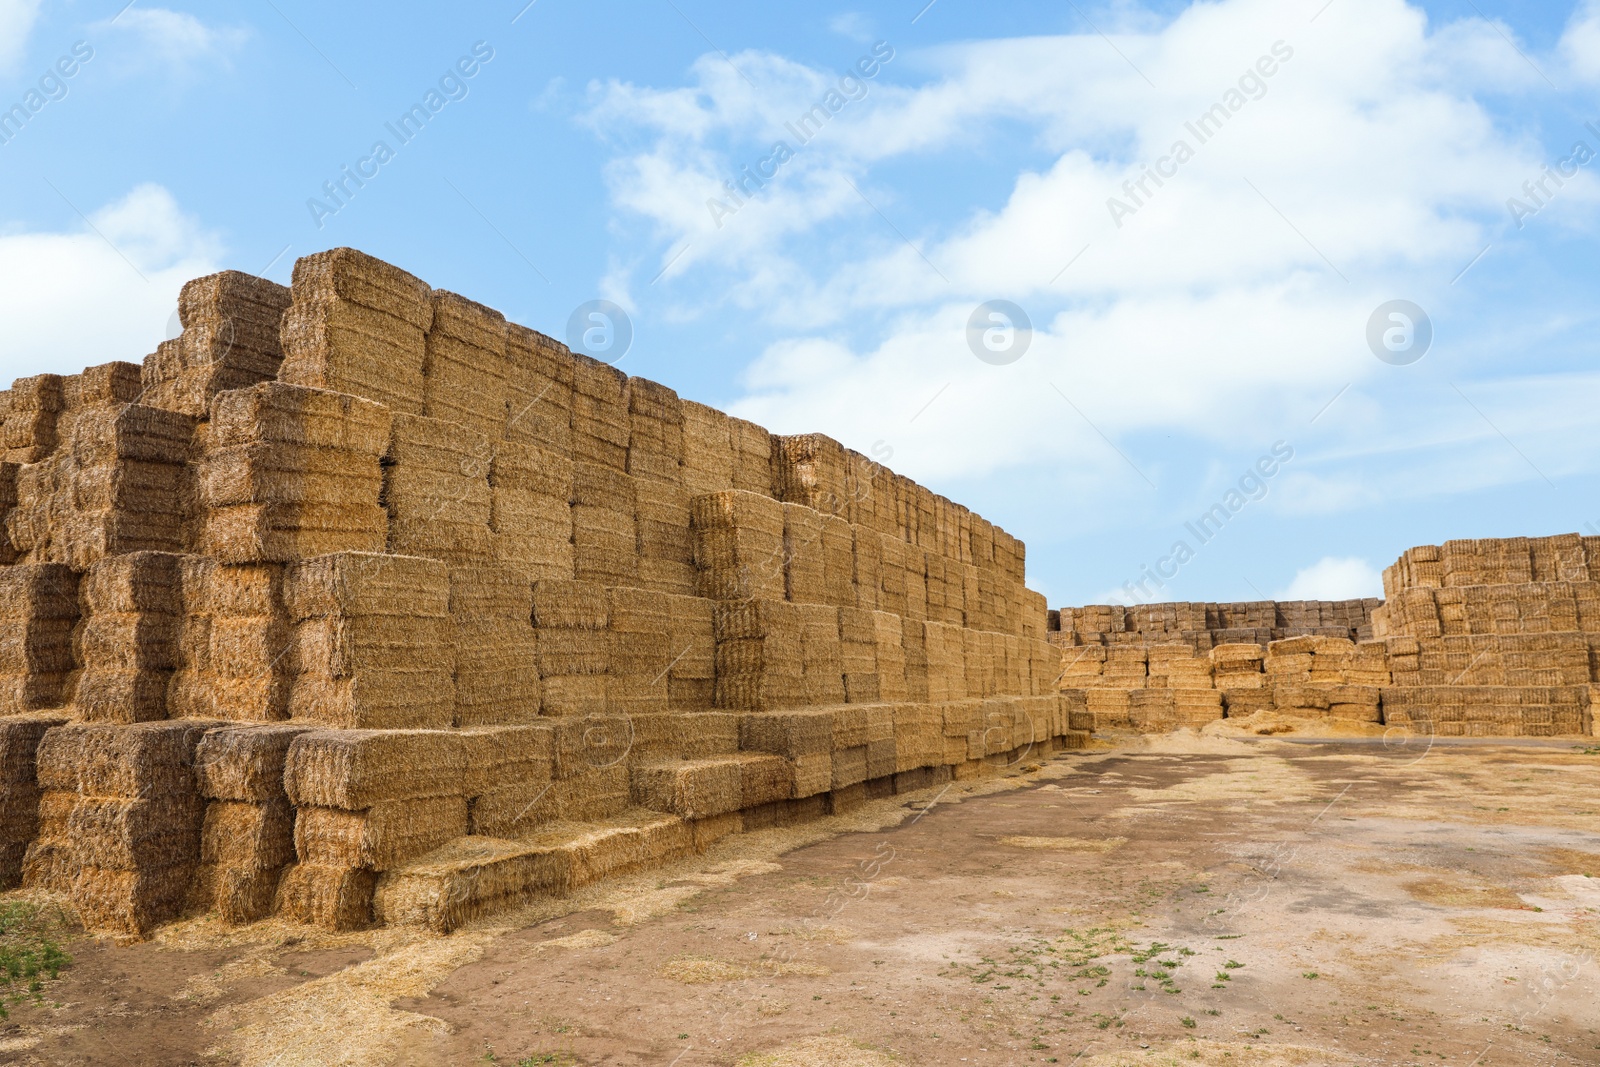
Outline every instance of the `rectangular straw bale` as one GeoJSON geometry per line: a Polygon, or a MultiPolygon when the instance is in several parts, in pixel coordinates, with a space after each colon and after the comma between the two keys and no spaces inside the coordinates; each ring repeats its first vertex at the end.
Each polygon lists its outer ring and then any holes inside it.
{"type": "Polygon", "coordinates": [[[856,595],[855,606],[868,611],[879,609],[879,595],[882,585],[882,539],[877,533],[865,527],[852,525],[853,565],[854,590],[856,595]]]}
{"type": "Polygon", "coordinates": [[[218,724],[194,721],[168,721],[125,725],[69,723],[46,731],[37,749],[37,775],[42,788],[110,798],[131,799],[148,796],[179,796],[195,792],[194,752],[205,732],[218,724]]]}
{"type": "Polygon", "coordinates": [[[506,423],[507,325],[503,314],[446,290],[432,291],[433,319],[425,340],[424,373],[424,415],[459,423],[494,440],[502,435],[506,423]]]}
{"type": "Polygon", "coordinates": [[[198,861],[200,832],[205,803],[192,789],[187,793],[132,799],[81,796],[69,815],[67,831],[79,862],[106,870],[131,870],[168,867],[177,864],[193,864],[198,861]]]}
{"type": "Polygon", "coordinates": [[[363,867],[328,867],[299,863],[286,869],[278,886],[277,910],[292,920],[335,931],[358,929],[371,924],[373,895],[378,873],[363,867]]]}
{"type": "Polygon", "coordinates": [[[218,800],[262,804],[284,799],[284,772],[289,748],[293,741],[311,728],[301,724],[254,726],[228,726],[207,731],[197,746],[194,759],[195,774],[200,795],[218,800]]]}
{"type": "Polygon", "coordinates": [[[382,487],[382,474],[377,456],[338,450],[266,443],[210,448],[201,459],[197,475],[201,501],[209,508],[249,504],[308,504],[330,506],[355,503],[376,506],[382,487]]]}
{"type": "Polygon", "coordinates": [[[82,601],[92,614],[147,612],[174,615],[181,612],[179,568],[185,558],[175,553],[138,552],[97,561],[84,577],[81,587],[82,601]]]}
{"type": "Polygon", "coordinates": [[[490,465],[489,478],[491,486],[498,489],[513,489],[544,497],[568,501],[572,492],[574,464],[570,458],[555,451],[531,443],[508,440],[498,442],[490,465]]]}
{"type": "Polygon", "coordinates": [[[773,437],[777,452],[774,458],[775,486],[779,498],[786,502],[802,504],[828,514],[843,515],[846,509],[846,468],[845,450],[839,442],[821,433],[773,437]]]}
{"type": "Polygon", "coordinates": [[[375,505],[251,504],[212,509],[205,513],[200,543],[201,549],[225,563],[286,562],[339,551],[382,551],[387,541],[387,518],[385,510],[375,505]]]}
{"type": "Polygon", "coordinates": [[[712,758],[641,765],[633,768],[631,776],[631,790],[635,802],[652,810],[672,813],[685,818],[703,818],[738,810],[742,805],[742,768],[738,759],[712,758]]]}
{"type": "Polygon", "coordinates": [[[291,617],[298,620],[327,616],[402,616],[424,618],[447,618],[449,603],[449,567],[442,562],[430,559],[375,553],[346,552],[322,556],[293,564],[285,573],[284,594],[291,617]]]}
{"type": "Polygon", "coordinates": [[[548,781],[552,775],[555,757],[553,724],[548,720],[537,723],[466,728],[459,731],[465,769],[462,790],[469,797],[478,796],[511,782],[548,781]]]}
{"type": "Polygon", "coordinates": [[[507,421],[504,435],[507,440],[535,445],[567,460],[572,456],[573,357],[566,346],[540,333],[515,324],[508,324],[506,393],[508,405],[507,421]]]}
{"type": "Polygon", "coordinates": [[[900,616],[887,612],[873,612],[875,655],[880,699],[886,702],[899,702],[911,699],[907,683],[906,662],[903,640],[903,621],[900,616]]]}
{"type": "Polygon", "coordinates": [[[42,564],[21,564],[0,568],[0,619],[76,619],[79,613],[79,575],[66,565],[46,563],[42,564]]]}
{"type": "Polygon", "coordinates": [[[265,919],[272,913],[283,867],[230,867],[214,865],[203,865],[196,869],[189,904],[213,910],[223,922],[232,925],[241,925],[265,919]]]}
{"type": "Polygon", "coordinates": [[[647,379],[632,377],[627,383],[630,435],[627,464],[629,473],[636,477],[681,484],[681,468],[684,458],[684,416],[682,402],[674,390],[647,379]]]}
{"type": "Polygon", "coordinates": [[[627,402],[626,376],[609,365],[580,354],[573,354],[572,446],[574,459],[602,464],[620,470],[626,470],[630,426],[627,402]]]}
{"type": "Polygon", "coordinates": [[[836,609],[824,604],[799,605],[804,685],[807,703],[815,705],[837,704],[845,701],[844,672],[837,620],[836,609]]]}
{"type": "Polygon", "coordinates": [[[822,517],[819,513],[803,505],[786,503],[782,505],[784,517],[784,574],[786,598],[794,603],[823,604],[828,603],[822,517]]]}
{"type": "Polygon", "coordinates": [[[37,750],[45,734],[51,729],[67,722],[67,717],[60,713],[33,713],[0,718],[0,785],[7,789],[25,789],[37,784],[36,770],[37,750]]]}
{"type": "Polygon", "coordinates": [[[392,868],[468,832],[467,803],[464,795],[379,802],[363,812],[308,806],[297,807],[294,830],[295,851],[301,863],[334,867],[367,867],[380,871],[392,868]]]}
{"type": "Polygon", "coordinates": [[[368,730],[446,729],[453,723],[455,696],[453,671],[447,646],[433,665],[414,668],[364,668],[352,676],[337,677],[307,672],[295,678],[290,694],[289,709],[292,718],[328,727],[368,730]]]}
{"type": "Polygon", "coordinates": [[[178,309],[186,365],[216,365],[269,377],[275,374],[282,359],[279,331],[282,316],[293,300],[290,288],[238,271],[223,271],[188,281],[179,292],[178,309]]]}
{"type": "Polygon", "coordinates": [[[752,492],[771,497],[776,496],[773,455],[773,435],[763,427],[744,419],[730,417],[729,424],[733,455],[733,489],[752,492]]]}
{"type": "Polygon", "coordinates": [[[93,932],[114,933],[143,937],[154,927],[178,917],[192,884],[194,869],[192,865],[180,864],[170,867],[133,870],[103,869],[84,865],[74,875],[71,891],[73,903],[86,928],[93,932]]]}
{"type": "Polygon", "coordinates": [[[106,667],[89,667],[80,673],[73,703],[78,716],[87,722],[132,723],[146,723],[168,718],[167,693],[172,672],[168,670],[106,667]]]}
{"type": "Polygon", "coordinates": [[[734,489],[735,458],[730,417],[724,413],[708,406],[691,401],[682,401],[684,453],[682,476],[686,490],[692,496],[734,489]]]}
{"type": "Polygon", "coordinates": [[[257,444],[278,444],[330,450],[336,453],[380,457],[387,451],[392,430],[392,415],[385,405],[359,397],[332,391],[269,381],[244,389],[220,393],[213,399],[210,421],[210,446],[216,448],[257,444]]]}
{"type": "Polygon", "coordinates": [[[292,803],[359,811],[384,801],[459,795],[465,768],[461,735],[451,731],[421,730],[331,730],[303,733],[292,741],[285,764],[285,787],[292,803]]]}

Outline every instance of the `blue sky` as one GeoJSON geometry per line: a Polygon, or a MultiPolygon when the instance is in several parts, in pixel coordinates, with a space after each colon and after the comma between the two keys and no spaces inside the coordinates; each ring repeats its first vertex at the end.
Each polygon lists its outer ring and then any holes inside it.
{"type": "Polygon", "coordinates": [[[144,356],[166,333],[181,281],[226,266],[288,281],[294,258],[330,246],[355,245],[559,337],[576,305],[603,297],[628,309],[636,338],[621,367],[785,432],[823,430],[981,512],[1028,542],[1030,583],[1058,606],[1120,597],[1193,600],[1376,593],[1376,573],[1408,545],[1459,537],[1600,531],[1600,361],[1596,357],[1596,159],[1557,184],[1543,172],[1600,143],[1600,5],[1227,0],[1211,4],[912,3],[716,5],[690,0],[383,5],[381,15],[292,0],[173,5],[0,0],[0,108],[44,102],[0,149],[0,378],[144,356]],[[1365,336],[1375,309],[1398,298],[1422,307],[1434,334],[1425,356],[1404,366],[1379,361],[1365,336]],[[966,323],[990,299],[1020,305],[1034,330],[1022,357],[999,366],[973,354],[966,323]],[[322,192],[382,140],[394,154],[341,205],[322,192]],[[406,144],[386,128],[433,89],[442,105],[406,144]],[[764,163],[773,177],[748,200],[722,186],[764,163]],[[1203,543],[1187,525],[1219,503],[1230,517],[1203,543]],[[788,128],[821,102],[826,116],[803,140],[788,128]],[[1156,567],[1172,577],[1131,596],[1127,588],[1156,567]],[[1251,474],[1276,445],[1293,457],[1251,474]]]}

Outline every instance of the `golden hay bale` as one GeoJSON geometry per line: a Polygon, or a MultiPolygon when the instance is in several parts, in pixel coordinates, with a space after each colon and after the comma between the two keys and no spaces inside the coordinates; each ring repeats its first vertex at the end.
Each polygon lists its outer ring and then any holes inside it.
{"type": "Polygon", "coordinates": [[[803,709],[805,710],[753,712],[740,717],[740,749],[750,752],[770,753],[793,759],[801,756],[830,753],[833,749],[833,711],[826,709],[803,709]]]}
{"type": "Polygon", "coordinates": [[[257,503],[326,505],[357,504],[377,505],[383,484],[381,467],[376,455],[343,450],[321,449],[297,445],[258,442],[206,450],[196,471],[201,502],[208,508],[257,503]]]}
{"type": "Polygon", "coordinates": [[[346,301],[390,315],[421,331],[431,328],[434,315],[433,290],[425,283],[399,268],[354,249],[338,248],[303,257],[296,262],[293,273],[292,294],[295,304],[346,301]]]}
{"type": "Polygon", "coordinates": [[[405,868],[383,875],[374,901],[377,918],[386,925],[418,925],[444,934],[481,915],[513,906],[545,890],[552,879],[547,851],[491,837],[462,837],[405,868]]]}
{"type": "Polygon", "coordinates": [[[387,540],[387,513],[376,505],[251,504],[206,510],[200,538],[203,550],[225,563],[285,562],[339,552],[382,552],[387,540]]]}
{"type": "Polygon", "coordinates": [[[526,837],[555,818],[558,806],[553,783],[547,772],[542,779],[530,777],[520,780],[508,780],[504,783],[484,790],[473,797],[469,805],[469,833],[473,835],[513,839],[526,837]]]}
{"type": "Polygon", "coordinates": [[[186,901],[194,875],[193,866],[181,864],[169,867],[132,870],[106,870],[84,865],[74,874],[71,892],[73,902],[86,928],[92,931],[145,936],[153,927],[177,917],[186,901]]]}
{"type": "Polygon", "coordinates": [[[285,575],[285,598],[292,617],[296,620],[324,616],[394,615],[427,618],[447,618],[449,603],[449,568],[439,560],[374,553],[344,552],[301,561],[291,566],[285,575]]]}
{"type": "Polygon", "coordinates": [[[360,811],[382,801],[460,795],[465,766],[461,735],[451,731],[421,730],[341,730],[305,732],[291,743],[285,767],[285,787],[292,803],[360,811]]]}
{"type": "Polygon", "coordinates": [[[351,395],[279,382],[264,382],[249,388],[220,393],[212,401],[210,424],[211,443],[214,448],[263,442],[327,449],[369,456],[381,456],[388,446],[392,425],[390,410],[382,404],[351,395]]]}
{"type": "Polygon", "coordinates": [[[448,573],[449,591],[449,611],[452,617],[479,619],[503,619],[520,621],[524,626],[531,626],[533,602],[532,585],[511,568],[495,565],[453,566],[448,573]]]}
{"type": "Polygon", "coordinates": [[[336,931],[358,929],[372,922],[372,899],[377,880],[377,873],[364,868],[323,867],[302,863],[291,866],[284,871],[277,887],[276,911],[294,920],[336,931]]]}
{"type": "Polygon", "coordinates": [[[198,858],[204,802],[192,794],[128,800],[82,795],[69,815],[67,832],[79,863],[109,870],[132,870],[164,868],[179,864],[194,864],[198,858]]]}
{"type": "Polygon", "coordinates": [[[295,850],[300,862],[329,867],[367,867],[377,870],[387,870],[467,832],[467,800],[459,795],[380,802],[361,812],[301,805],[296,811],[294,835],[295,850]]]}
{"type": "Polygon", "coordinates": [[[412,670],[379,668],[364,669],[354,676],[338,677],[306,673],[294,678],[288,709],[294,719],[347,730],[442,730],[451,726],[454,707],[454,677],[448,666],[412,670]]]}
{"type": "Polygon", "coordinates": [[[82,601],[92,615],[145,612],[173,615],[180,612],[180,568],[185,557],[172,553],[146,551],[108,558],[95,563],[84,577],[81,586],[82,601]]]}
{"type": "Polygon", "coordinates": [[[239,869],[276,869],[293,862],[296,858],[294,836],[295,814],[285,798],[263,803],[228,801],[213,801],[206,806],[201,832],[199,861],[203,864],[239,869]]]}
{"type": "Polygon", "coordinates": [[[196,721],[170,721],[125,725],[68,723],[48,730],[38,745],[38,779],[41,787],[102,797],[127,798],[191,795],[196,789],[193,767],[195,749],[205,732],[219,724],[196,721]]]}
{"type": "Polygon", "coordinates": [[[635,802],[656,811],[667,812],[691,819],[708,817],[738,810],[741,806],[741,762],[734,758],[713,758],[634,766],[631,776],[632,797],[635,802]]]}
{"type": "Polygon", "coordinates": [[[283,771],[291,745],[309,726],[296,725],[270,726],[224,726],[207,732],[195,749],[195,777],[201,797],[262,803],[283,798],[283,771]]]}
{"type": "Polygon", "coordinates": [[[544,579],[533,584],[533,617],[535,625],[541,629],[564,629],[603,630],[607,628],[608,600],[606,588],[598,584],[584,581],[557,579],[544,579]]]}
{"type": "Polygon", "coordinates": [[[240,925],[261,920],[272,914],[283,869],[279,867],[264,868],[256,867],[235,868],[222,866],[206,865],[197,868],[188,904],[206,910],[215,910],[224,923],[240,925]]]}
{"type": "Polygon", "coordinates": [[[37,781],[35,773],[37,750],[45,732],[68,721],[62,713],[35,713],[0,719],[0,784],[8,788],[21,788],[34,785],[37,781]]]}

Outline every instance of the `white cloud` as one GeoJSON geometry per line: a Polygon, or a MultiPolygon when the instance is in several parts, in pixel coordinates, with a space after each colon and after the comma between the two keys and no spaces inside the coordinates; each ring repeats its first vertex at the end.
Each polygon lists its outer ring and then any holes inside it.
{"type": "Polygon", "coordinates": [[[1383,596],[1381,572],[1362,559],[1326,557],[1314,564],[1298,571],[1288,587],[1276,595],[1277,600],[1344,600],[1383,596]]]}
{"type": "Polygon", "coordinates": [[[868,42],[872,40],[873,32],[871,20],[861,12],[846,12],[829,19],[829,29],[836,34],[858,42],[868,42]]]}
{"type": "Polygon", "coordinates": [[[12,70],[23,54],[41,6],[41,0],[0,0],[0,71],[12,70]]]}
{"type": "Polygon", "coordinates": [[[1576,9],[1561,39],[1559,49],[1573,76],[1589,84],[1600,82],[1600,0],[1588,0],[1576,9]]]}
{"type": "Polygon", "coordinates": [[[0,381],[45,372],[61,373],[114,360],[139,361],[163,339],[182,284],[192,278],[219,270],[220,240],[191,216],[184,214],[170,193],[158,185],[143,185],[91,214],[92,227],[76,227],[67,233],[10,233],[0,237],[0,289],[8,294],[7,326],[0,352],[0,381]]]}
{"type": "MultiPolygon", "coordinates": [[[[593,88],[588,122],[620,145],[607,177],[621,223],[645,228],[653,255],[614,270],[649,279],[677,256],[658,285],[679,303],[662,314],[709,317],[728,305],[760,318],[778,338],[747,367],[738,412],[783,432],[823,430],[866,452],[879,439],[894,445],[897,469],[928,482],[1027,466],[1095,468],[1080,506],[1118,504],[1166,482],[1158,469],[1133,471],[1124,455],[1141,435],[1179,437],[1256,453],[1292,421],[1323,453],[1297,462],[1271,507],[1299,513],[1349,511],[1420,491],[1447,491],[1600,468],[1600,447],[1560,448],[1555,438],[1594,409],[1595,381],[1561,382],[1519,366],[1510,378],[1474,382],[1472,358],[1490,359],[1487,339],[1439,336],[1462,386],[1495,422],[1491,427],[1440,379],[1426,404],[1415,400],[1423,370],[1385,367],[1362,340],[1371,310],[1397,295],[1421,301],[1443,325],[1471,299],[1449,282],[1511,224],[1505,201],[1540,174],[1548,153],[1522,126],[1503,123],[1484,100],[1549,90],[1494,26],[1477,17],[1439,24],[1402,0],[1344,0],[1308,25],[1271,0],[1195,4],[1164,24],[1132,18],[1108,45],[1097,34],[978,41],[897,57],[808,144],[798,145],[784,125],[818,101],[839,75],[760,52],[732,57],[763,89],[758,95],[717,55],[696,63],[685,86],[658,90],[619,82],[593,88]],[[1047,158],[1020,170],[998,203],[895,232],[902,194],[920,192],[908,170],[935,173],[941,153],[984,152],[986,140],[1021,125],[1047,158]],[[968,352],[962,327],[978,302],[999,297],[1019,302],[1033,318],[1033,345],[1021,362],[997,369],[968,352]],[[761,192],[718,225],[706,207],[783,137],[796,153],[761,192]],[[1161,184],[1126,190],[1182,139],[1195,154],[1161,184]],[[1221,128],[1201,142],[1190,125],[1242,87],[1221,128]],[[1347,385],[1339,409],[1310,429],[1309,418],[1347,385]],[[1117,225],[1107,207],[1112,195],[1137,209],[1117,225]],[[1356,467],[1392,455],[1377,478],[1356,467]],[[1249,78],[1264,55],[1273,75],[1249,78]],[[1540,466],[1523,462],[1501,431],[1540,466]]],[[[1600,185],[1585,170],[1538,219],[1590,230],[1600,185]]]]}
{"type": "Polygon", "coordinates": [[[191,14],[160,8],[136,6],[123,12],[115,21],[98,24],[99,28],[131,34],[139,37],[143,60],[181,66],[207,59],[223,58],[243,44],[248,37],[247,30],[232,28],[219,28],[208,26],[191,14]]]}

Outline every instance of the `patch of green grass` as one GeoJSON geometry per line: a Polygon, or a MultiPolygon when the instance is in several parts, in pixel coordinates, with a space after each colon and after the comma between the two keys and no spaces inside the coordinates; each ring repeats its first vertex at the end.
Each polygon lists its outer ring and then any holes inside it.
{"type": "MultiPolygon", "coordinates": [[[[16,1004],[29,997],[42,1003],[45,981],[55,981],[73,960],[62,949],[59,942],[68,934],[69,922],[61,908],[14,900],[0,906],[0,999],[16,1004]]],[[[0,1003],[0,1020],[9,1017],[0,1003]]]]}
{"type": "Polygon", "coordinates": [[[1195,1020],[1191,1017],[1185,1016],[1180,1019],[1180,1024],[1186,1028],[1192,1029],[1196,1028],[1197,1024],[1195,1020]]]}

